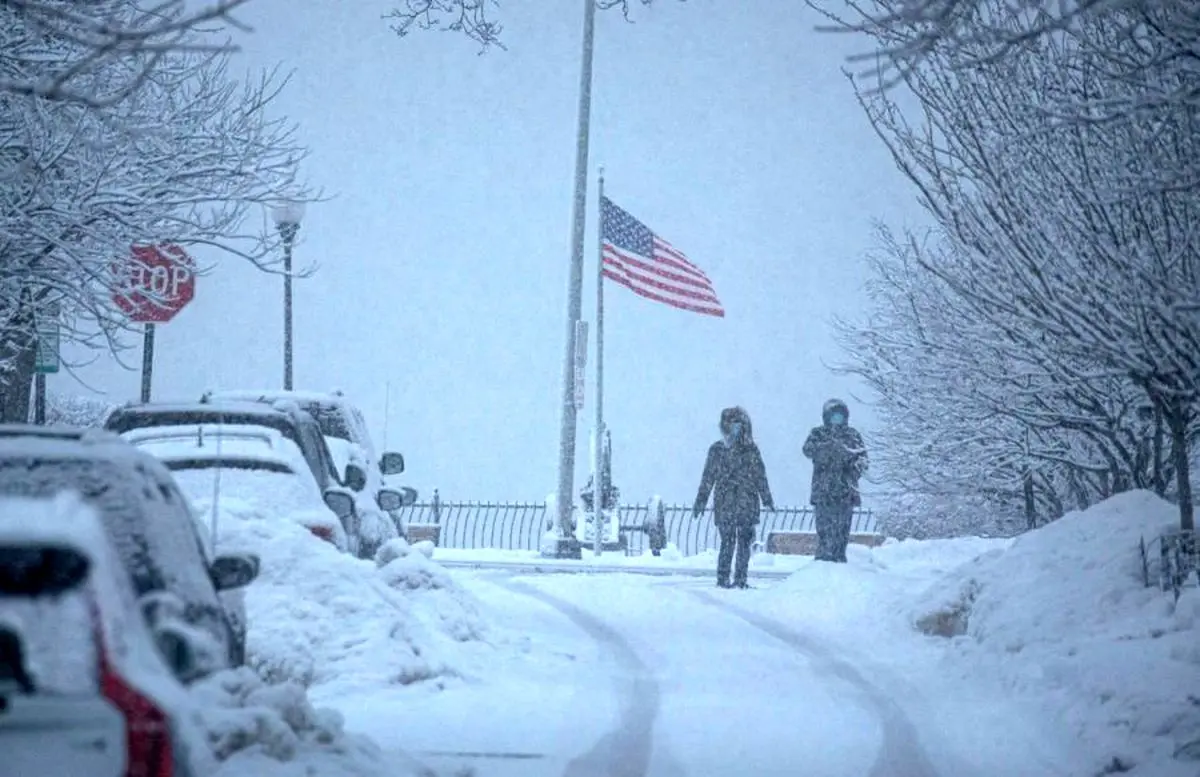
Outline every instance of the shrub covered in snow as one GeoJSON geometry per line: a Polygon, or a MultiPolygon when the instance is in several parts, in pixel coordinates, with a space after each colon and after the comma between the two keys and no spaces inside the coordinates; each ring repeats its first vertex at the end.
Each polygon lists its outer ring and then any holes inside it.
{"type": "Polygon", "coordinates": [[[73,395],[51,393],[47,395],[46,410],[46,424],[51,425],[63,425],[79,427],[102,427],[107,417],[116,406],[113,402],[95,396],[73,395]]]}
{"type": "Polygon", "coordinates": [[[1011,504],[1001,504],[980,496],[949,495],[945,496],[905,493],[889,493],[881,500],[885,507],[879,514],[880,528],[887,536],[903,539],[927,539],[975,536],[1010,537],[1026,529],[1025,520],[1011,504]]]}
{"type": "Polygon", "coordinates": [[[294,683],[268,685],[247,668],[217,673],[191,688],[207,733],[208,744],[218,767],[213,777],[288,777],[329,776],[379,777],[398,774],[394,765],[385,764],[378,747],[368,739],[344,732],[341,715],[334,710],[314,708],[302,687],[294,683]]]}
{"type": "Polygon", "coordinates": [[[224,550],[247,550],[260,554],[261,570],[258,579],[244,590],[249,627],[247,638],[248,663],[263,678],[272,682],[289,681],[327,694],[429,681],[439,684],[464,674],[465,650],[486,650],[484,620],[476,603],[443,568],[399,538],[382,547],[375,562],[356,559],[337,550],[294,523],[264,514],[252,505],[226,501],[219,520],[220,547],[224,550]]]}
{"type": "Polygon", "coordinates": [[[986,673],[1002,677],[1009,688],[1047,698],[1058,716],[1065,717],[1100,756],[1097,769],[1113,769],[1156,777],[1200,774],[1200,590],[1190,588],[1178,601],[1154,587],[1144,587],[1137,547],[1141,536],[1152,537],[1177,525],[1177,508],[1147,491],[1121,494],[1082,512],[1075,512],[1013,541],[1007,550],[986,554],[956,570],[926,594],[913,614],[913,622],[928,633],[959,637],[950,646],[964,673],[986,673]]]}

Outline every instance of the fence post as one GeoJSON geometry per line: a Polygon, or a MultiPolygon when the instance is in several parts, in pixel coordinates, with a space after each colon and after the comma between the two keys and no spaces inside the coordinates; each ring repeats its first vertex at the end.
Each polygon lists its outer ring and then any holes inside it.
{"type": "Polygon", "coordinates": [[[432,513],[433,523],[440,525],[440,506],[441,502],[438,489],[435,488],[432,499],[432,513]]]}

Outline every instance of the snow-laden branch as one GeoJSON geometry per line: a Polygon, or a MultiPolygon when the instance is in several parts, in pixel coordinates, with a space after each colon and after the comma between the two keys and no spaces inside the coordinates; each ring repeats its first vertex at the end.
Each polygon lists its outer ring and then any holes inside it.
{"type": "Polygon", "coordinates": [[[155,2],[128,2],[121,0],[90,0],[85,4],[64,0],[7,0],[0,4],[0,93],[76,103],[97,109],[114,105],[138,90],[154,75],[167,55],[181,51],[230,51],[233,47],[227,41],[217,42],[209,36],[197,37],[193,33],[215,23],[247,29],[235,19],[234,12],[250,0],[219,0],[196,10],[183,0],[159,0],[155,2]],[[127,70],[126,77],[114,82],[108,78],[115,64],[127,70]]]}

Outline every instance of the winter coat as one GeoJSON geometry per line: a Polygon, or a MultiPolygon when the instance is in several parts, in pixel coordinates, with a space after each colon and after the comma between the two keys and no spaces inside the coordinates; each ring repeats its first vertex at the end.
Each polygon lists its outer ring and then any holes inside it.
{"type": "Polygon", "coordinates": [[[810,501],[814,505],[834,505],[845,504],[860,505],[859,480],[867,472],[869,463],[864,441],[859,433],[847,424],[833,425],[830,420],[833,413],[840,410],[848,419],[848,410],[843,402],[832,400],[826,404],[823,413],[823,425],[812,429],[803,447],[803,454],[814,462],[810,501]]]}
{"type": "Polygon", "coordinates": [[[709,448],[698,493],[694,505],[694,514],[699,515],[707,504],[710,491],[713,495],[714,520],[718,527],[732,525],[750,526],[759,523],[760,504],[773,511],[774,505],[760,451],[754,442],[748,416],[737,408],[744,432],[743,438],[728,446],[724,440],[715,443],[709,448]]]}

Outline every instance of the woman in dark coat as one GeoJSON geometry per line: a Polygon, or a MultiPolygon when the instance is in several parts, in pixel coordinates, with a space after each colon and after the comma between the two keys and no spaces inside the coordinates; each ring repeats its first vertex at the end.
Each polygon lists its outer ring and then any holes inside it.
{"type": "Polygon", "coordinates": [[[739,407],[722,410],[720,421],[721,439],[709,448],[700,486],[693,510],[693,518],[699,518],[707,505],[709,494],[713,492],[714,521],[720,537],[717,575],[719,588],[747,588],[748,564],[756,526],[759,522],[760,504],[769,510],[775,510],[760,452],[753,439],[751,421],[745,410],[739,407]],[[731,587],[730,574],[736,548],[737,556],[731,587]]]}

